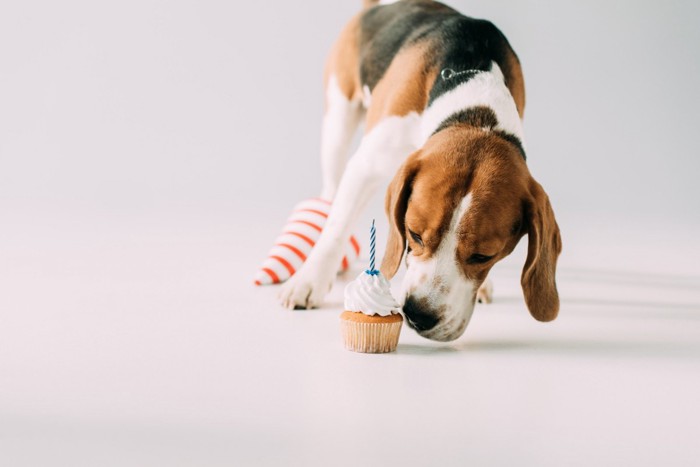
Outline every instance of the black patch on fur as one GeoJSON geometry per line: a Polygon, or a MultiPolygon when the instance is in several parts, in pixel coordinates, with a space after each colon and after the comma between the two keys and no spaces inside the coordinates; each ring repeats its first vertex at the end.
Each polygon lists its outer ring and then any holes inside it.
{"type": "Polygon", "coordinates": [[[434,134],[450,126],[457,124],[466,124],[470,126],[492,130],[497,126],[498,122],[497,118],[493,110],[485,106],[478,106],[465,109],[453,114],[441,123],[439,127],[435,130],[434,134]]]}
{"type": "Polygon", "coordinates": [[[439,43],[444,44],[439,62],[441,70],[449,69],[457,73],[448,79],[438,76],[431,90],[429,98],[429,104],[439,97],[474,77],[477,73],[470,73],[458,74],[470,70],[490,71],[493,60],[503,69],[505,65],[508,49],[508,44],[501,32],[489,21],[458,15],[443,23],[439,31],[439,43]]]}
{"type": "Polygon", "coordinates": [[[361,19],[360,50],[360,78],[363,85],[368,85],[371,91],[383,76],[394,58],[403,46],[413,43],[435,32],[445,20],[460,13],[438,2],[419,0],[403,0],[396,3],[383,6],[378,6],[367,11],[361,19]]]}
{"type": "Polygon", "coordinates": [[[497,117],[491,108],[484,106],[476,106],[456,112],[442,122],[433,134],[437,133],[451,126],[461,124],[472,126],[472,127],[485,129],[491,131],[503,139],[516,146],[524,160],[526,160],[526,155],[522,143],[518,137],[505,131],[496,129],[498,122],[497,117]]]}
{"type": "MultiPolygon", "coordinates": [[[[437,66],[439,70],[450,69],[457,73],[469,70],[490,71],[492,61],[497,62],[507,79],[509,72],[507,61],[508,54],[513,52],[504,35],[489,21],[466,17],[455,10],[438,2],[423,0],[404,0],[393,4],[375,7],[366,11],[361,20],[360,49],[360,78],[363,85],[368,85],[371,91],[383,76],[394,58],[403,47],[425,41],[435,46],[427,67],[437,66]]],[[[429,104],[441,95],[473,77],[472,73],[454,75],[449,79],[443,79],[439,74],[432,87],[429,98],[429,104]]]]}

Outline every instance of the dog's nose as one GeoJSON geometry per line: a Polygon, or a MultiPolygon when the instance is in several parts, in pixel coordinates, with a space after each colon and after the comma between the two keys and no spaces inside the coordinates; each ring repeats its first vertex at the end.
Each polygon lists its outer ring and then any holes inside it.
{"type": "Polygon", "coordinates": [[[435,313],[433,313],[428,309],[423,306],[415,299],[409,295],[406,300],[403,306],[403,310],[408,320],[409,325],[418,331],[426,331],[431,329],[436,326],[439,320],[435,313]]]}

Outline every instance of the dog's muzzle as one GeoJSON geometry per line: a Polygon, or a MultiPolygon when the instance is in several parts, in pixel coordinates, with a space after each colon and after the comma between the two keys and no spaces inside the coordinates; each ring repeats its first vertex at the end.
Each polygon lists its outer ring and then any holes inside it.
{"type": "Polygon", "coordinates": [[[414,329],[423,337],[437,341],[451,341],[460,337],[464,332],[470,320],[474,306],[474,300],[455,304],[444,303],[435,308],[430,306],[427,300],[408,295],[403,306],[403,311],[409,326],[414,329]]]}

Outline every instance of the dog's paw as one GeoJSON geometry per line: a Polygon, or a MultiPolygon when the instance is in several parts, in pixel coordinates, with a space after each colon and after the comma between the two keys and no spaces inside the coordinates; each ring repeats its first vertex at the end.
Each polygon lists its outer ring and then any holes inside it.
{"type": "Polygon", "coordinates": [[[477,299],[479,303],[484,303],[488,304],[493,302],[493,285],[490,279],[486,279],[479,288],[477,292],[477,299]]]}
{"type": "Polygon", "coordinates": [[[318,308],[322,303],[325,296],[330,290],[332,285],[333,277],[326,277],[322,274],[309,273],[302,268],[288,280],[284,283],[278,297],[281,305],[288,309],[303,309],[318,308]]]}

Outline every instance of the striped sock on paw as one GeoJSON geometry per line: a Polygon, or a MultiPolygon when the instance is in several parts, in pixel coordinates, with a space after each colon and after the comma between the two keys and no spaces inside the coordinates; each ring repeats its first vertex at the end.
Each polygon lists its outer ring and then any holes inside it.
{"type": "MultiPolygon", "coordinates": [[[[277,238],[273,246],[254,279],[256,285],[264,285],[275,284],[283,282],[293,275],[301,266],[308,256],[319,237],[327,219],[331,204],[330,202],[319,198],[311,198],[296,205],[286,222],[282,232],[277,238]]],[[[339,266],[339,272],[347,270],[358,257],[360,252],[360,247],[355,237],[351,236],[346,244],[345,253],[339,266]]]]}

